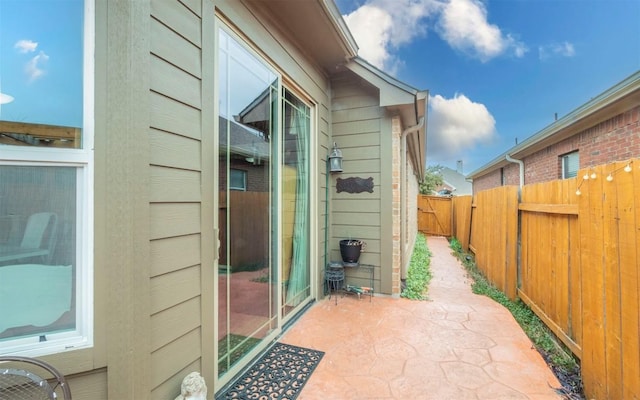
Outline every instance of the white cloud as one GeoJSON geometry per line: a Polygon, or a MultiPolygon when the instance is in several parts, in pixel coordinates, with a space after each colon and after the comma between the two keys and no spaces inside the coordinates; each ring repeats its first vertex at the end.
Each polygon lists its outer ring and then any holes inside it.
{"type": "Polygon", "coordinates": [[[10,103],[15,99],[11,96],[0,92],[0,104],[6,104],[10,103]]]}
{"type": "Polygon", "coordinates": [[[441,37],[452,47],[484,62],[510,51],[517,57],[522,57],[528,50],[525,44],[516,40],[513,36],[504,34],[499,27],[488,22],[488,15],[485,5],[479,0],[451,0],[443,7],[438,24],[438,31],[441,37]]]}
{"type": "Polygon", "coordinates": [[[46,73],[42,67],[42,64],[44,64],[48,61],[49,57],[41,50],[40,53],[31,59],[25,66],[25,72],[27,75],[30,82],[32,82],[41,77],[46,73]]]}
{"type": "Polygon", "coordinates": [[[388,49],[393,22],[389,14],[377,7],[365,5],[350,14],[344,17],[359,47],[359,55],[378,68],[383,68],[391,57],[388,49]]]}
{"type": "Polygon", "coordinates": [[[433,0],[370,0],[350,14],[344,16],[345,20],[359,47],[359,55],[375,66],[392,73],[399,64],[399,60],[393,56],[392,51],[405,44],[409,43],[418,37],[424,36],[428,30],[424,19],[435,11],[438,3],[433,0]]]}
{"type": "Polygon", "coordinates": [[[31,40],[19,40],[19,41],[15,43],[14,48],[19,49],[17,50],[21,53],[26,53],[33,52],[37,49],[38,43],[31,40]]]}
{"type": "Polygon", "coordinates": [[[473,102],[463,94],[456,94],[453,98],[447,99],[437,94],[429,99],[430,111],[428,126],[428,153],[440,160],[453,159],[453,157],[460,157],[460,153],[475,146],[480,143],[486,143],[495,137],[495,119],[483,104],[473,102]]]}
{"type": "Polygon", "coordinates": [[[562,43],[556,43],[539,47],[539,59],[544,60],[554,56],[567,57],[571,57],[575,56],[576,52],[573,44],[566,41],[562,43]]]}
{"type": "Polygon", "coordinates": [[[523,57],[528,50],[525,44],[517,40],[511,35],[505,34],[495,25],[489,23],[487,19],[487,11],[481,0],[366,0],[363,5],[344,17],[359,47],[359,55],[375,66],[391,73],[402,63],[394,54],[395,50],[420,38],[425,37],[430,26],[453,48],[485,62],[504,53],[510,52],[517,57],[523,57]]]}

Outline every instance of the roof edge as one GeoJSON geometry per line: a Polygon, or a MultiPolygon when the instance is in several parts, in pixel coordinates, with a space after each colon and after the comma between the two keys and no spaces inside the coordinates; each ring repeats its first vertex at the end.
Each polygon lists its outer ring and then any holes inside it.
{"type": "Polygon", "coordinates": [[[334,26],[342,41],[345,49],[348,53],[346,58],[349,59],[357,56],[358,52],[358,46],[353,36],[337,6],[334,0],[318,0],[325,10],[331,22],[334,26]]]}
{"type": "Polygon", "coordinates": [[[410,94],[415,95],[421,91],[395,78],[383,71],[379,68],[371,64],[360,56],[356,56],[350,60],[387,83],[396,87],[410,94]]]}
{"type": "Polygon", "coordinates": [[[564,129],[610,105],[630,94],[640,89],[640,70],[636,72],[617,84],[606,90],[588,102],[575,109],[568,114],[529,137],[517,145],[511,148],[493,160],[467,175],[468,179],[484,175],[489,172],[498,167],[506,164],[506,156],[509,155],[515,158],[522,157],[528,155],[525,150],[550,137],[564,129]]]}

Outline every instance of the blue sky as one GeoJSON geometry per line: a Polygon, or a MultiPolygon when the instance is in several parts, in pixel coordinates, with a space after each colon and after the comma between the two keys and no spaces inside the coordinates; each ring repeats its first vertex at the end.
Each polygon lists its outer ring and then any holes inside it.
{"type": "Polygon", "coordinates": [[[0,0],[0,119],[4,120],[68,126],[82,126],[82,56],[83,2],[79,0],[37,0],[33,1],[17,0],[0,0]]]}
{"type": "Polygon", "coordinates": [[[430,90],[427,161],[429,165],[439,164],[455,169],[457,160],[463,160],[465,174],[473,171],[513,147],[517,140],[522,141],[552,123],[556,114],[559,119],[640,69],[640,0],[335,0],[359,46],[359,55],[396,78],[420,90],[430,90]]]}

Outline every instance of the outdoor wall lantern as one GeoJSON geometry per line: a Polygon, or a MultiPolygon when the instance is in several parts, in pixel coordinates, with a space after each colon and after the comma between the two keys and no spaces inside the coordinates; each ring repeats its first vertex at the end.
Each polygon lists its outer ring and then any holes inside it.
{"type": "Polygon", "coordinates": [[[329,166],[329,172],[343,172],[342,163],[342,153],[335,142],[333,144],[333,148],[328,158],[329,166]]]}

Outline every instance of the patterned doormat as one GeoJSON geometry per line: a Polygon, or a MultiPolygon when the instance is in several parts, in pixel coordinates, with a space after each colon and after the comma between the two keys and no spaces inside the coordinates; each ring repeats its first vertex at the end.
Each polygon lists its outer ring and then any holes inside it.
{"type": "Polygon", "coordinates": [[[296,399],[309,378],[323,357],[324,352],[280,343],[276,343],[242,375],[223,392],[217,395],[215,399],[249,399],[290,400],[296,399]]]}

